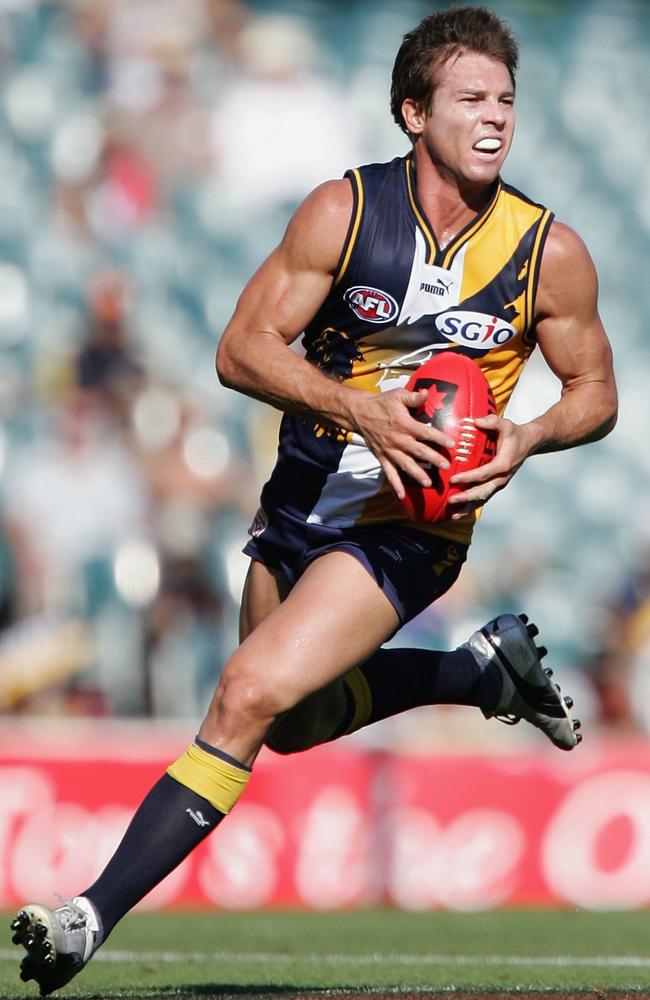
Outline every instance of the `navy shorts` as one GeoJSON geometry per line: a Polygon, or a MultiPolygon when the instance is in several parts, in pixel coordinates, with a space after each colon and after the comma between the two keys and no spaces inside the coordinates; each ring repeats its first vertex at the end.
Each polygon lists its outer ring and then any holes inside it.
{"type": "Polygon", "coordinates": [[[275,512],[270,517],[260,510],[249,530],[252,537],[243,550],[251,558],[283,573],[292,587],[311,561],[327,552],[344,551],[355,557],[374,578],[396,610],[402,624],[408,622],[446,592],[454,583],[466,558],[468,546],[417,529],[401,522],[343,528],[312,524],[275,512]]]}

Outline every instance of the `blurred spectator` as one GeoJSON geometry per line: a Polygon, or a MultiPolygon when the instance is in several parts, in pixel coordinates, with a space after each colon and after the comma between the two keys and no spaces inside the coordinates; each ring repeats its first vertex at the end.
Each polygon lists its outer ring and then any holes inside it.
{"type": "Polygon", "coordinates": [[[126,344],[124,323],[129,291],[126,277],[115,270],[108,270],[95,277],[88,292],[88,312],[89,334],[76,359],[76,381],[80,388],[94,394],[115,416],[126,417],[127,409],[138,388],[142,386],[144,377],[143,369],[130,352],[126,344]]]}
{"type": "Polygon", "coordinates": [[[90,180],[85,199],[89,222],[96,236],[109,242],[122,240],[144,225],[155,210],[158,194],[158,180],[145,156],[135,145],[109,131],[105,133],[101,154],[94,176],[90,180]]]}
{"type": "Polygon", "coordinates": [[[600,721],[611,727],[630,730],[640,729],[650,734],[650,548],[640,553],[636,566],[629,574],[624,585],[600,613],[600,647],[585,666],[592,679],[599,699],[600,721]]]}
{"type": "Polygon", "coordinates": [[[225,659],[224,642],[224,603],[215,590],[204,568],[195,559],[173,558],[165,564],[159,594],[147,613],[145,651],[146,701],[149,714],[161,717],[200,717],[211,694],[225,659]]]}
{"type": "Polygon", "coordinates": [[[132,427],[134,446],[138,452],[141,465],[147,476],[153,501],[158,509],[162,509],[176,499],[207,513],[233,497],[237,478],[230,463],[236,468],[237,458],[232,454],[228,440],[220,430],[212,427],[200,407],[169,387],[160,386],[152,383],[141,392],[135,401],[132,413],[132,427]]]}
{"type": "Polygon", "coordinates": [[[77,389],[72,391],[56,414],[49,432],[23,445],[16,444],[9,457],[4,493],[7,531],[15,556],[19,602],[21,612],[72,609],[83,614],[86,602],[83,575],[85,565],[94,558],[110,555],[121,541],[146,534],[148,505],[145,479],[92,395],[77,389]]]}
{"type": "Polygon", "coordinates": [[[297,202],[310,189],[328,178],[340,176],[359,161],[361,153],[356,137],[358,132],[349,109],[343,112],[346,97],[329,70],[327,82],[313,71],[320,59],[317,39],[306,20],[287,15],[271,14],[252,19],[240,32],[237,49],[239,65],[219,96],[214,112],[211,133],[215,178],[225,202],[252,209],[284,202],[297,202]]]}

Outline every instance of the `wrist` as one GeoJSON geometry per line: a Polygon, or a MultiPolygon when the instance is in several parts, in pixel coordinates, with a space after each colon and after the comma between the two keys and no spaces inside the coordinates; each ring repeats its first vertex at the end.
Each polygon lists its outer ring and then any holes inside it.
{"type": "Polygon", "coordinates": [[[360,409],[367,400],[370,394],[365,391],[343,385],[341,385],[340,389],[336,419],[342,428],[349,431],[359,431],[359,423],[358,418],[360,409]]]}
{"type": "Polygon", "coordinates": [[[526,457],[543,452],[548,442],[548,437],[542,424],[539,419],[534,419],[521,426],[525,434],[526,444],[526,457]]]}

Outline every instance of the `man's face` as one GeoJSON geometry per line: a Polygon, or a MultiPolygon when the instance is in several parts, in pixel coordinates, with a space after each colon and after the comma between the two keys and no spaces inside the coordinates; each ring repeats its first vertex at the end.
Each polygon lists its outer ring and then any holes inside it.
{"type": "Polygon", "coordinates": [[[420,115],[417,126],[429,155],[439,168],[457,178],[461,184],[484,185],[493,182],[497,177],[511,145],[515,126],[514,103],[514,90],[509,71],[504,64],[480,53],[464,50],[435,69],[436,86],[433,95],[430,114],[420,115]]]}

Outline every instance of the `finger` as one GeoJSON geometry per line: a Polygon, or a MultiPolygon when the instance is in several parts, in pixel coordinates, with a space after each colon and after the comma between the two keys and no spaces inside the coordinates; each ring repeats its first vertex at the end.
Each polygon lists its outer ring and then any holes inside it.
{"type": "Polygon", "coordinates": [[[443,470],[447,470],[450,466],[449,458],[446,452],[428,447],[423,443],[411,440],[404,443],[404,451],[414,458],[418,461],[427,465],[431,465],[443,470]]]}
{"type": "Polygon", "coordinates": [[[427,399],[428,393],[428,389],[421,389],[416,391],[404,390],[403,395],[403,401],[407,407],[412,408],[423,405],[427,399]]]}
{"type": "Polygon", "coordinates": [[[489,414],[485,416],[474,418],[474,423],[479,427],[485,429],[497,429],[503,421],[497,414],[489,414]]]}
{"type": "Polygon", "coordinates": [[[431,443],[448,450],[454,448],[456,443],[455,439],[446,432],[428,423],[422,422],[416,419],[412,419],[409,426],[409,431],[419,439],[431,443]]]}
{"type": "Polygon", "coordinates": [[[481,505],[488,500],[492,492],[479,495],[475,492],[469,491],[449,496],[448,503],[451,508],[458,509],[462,511],[465,506],[470,505],[474,507],[481,505]]]}
{"type": "Polygon", "coordinates": [[[450,479],[450,483],[453,485],[463,486],[483,483],[503,474],[503,468],[497,460],[494,460],[474,469],[454,474],[450,479]]]}
{"type": "Polygon", "coordinates": [[[417,462],[404,455],[399,463],[399,468],[421,486],[429,489],[432,485],[432,481],[424,467],[417,462]]]}
{"type": "Polygon", "coordinates": [[[494,493],[503,488],[507,483],[508,479],[504,477],[500,479],[493,479],[487,484],[483,484],[479,487],[455,493],[449,498],[449,504],[454,507],[466,503],[472,503],[478,505],[482,505],[494,495],[494,493]]]}
{"type": "Polygon", "coordinates": [[[476,503],[467,503],[463,505],[451,515],[451,520],[459,520],[468,518],[481,505],[476,503]]]}
{"type": "Polygon", "coordinates": [[[395,465],[386,459],[382,459],[380,463],[384,472],[386,479],[396,495],[398,500],[403,500],[406,494],[404,484],[395,465]]]}

